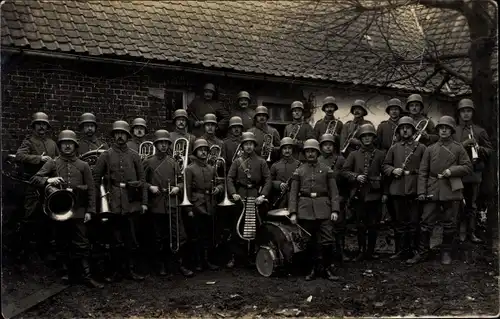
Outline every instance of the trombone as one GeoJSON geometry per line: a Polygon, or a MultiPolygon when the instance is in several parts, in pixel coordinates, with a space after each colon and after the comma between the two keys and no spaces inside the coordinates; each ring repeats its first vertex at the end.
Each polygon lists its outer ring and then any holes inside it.
{"type": "Polygon", "coordinates": [[[175,254],[179,251],[180,247],[180,243],[179,216],[179,210],[177,206],[176,210],[175,215],[176,234],[175,241],[174,245],[174,240],[172,222],[172,210],[171,206],[172,202],[170,195],[171,189],[171,183],[168,179],[167,188],[163,190],[163,194],[167,200],[169,219],[169,243],[171,252],[175,254]]]}
{"type": "MultiPolygon", "coordinates": [[[[188,207],[193,205],[188,199],[186,181],[186,176],[185,171],[188,163],[188,159],[189,141],[185,138],[178,138],[175,142],[173,147],[174,151],[174,158],[176,155],[178,159],[182,161],[180,167],[181,167],[181,171],[183,183],[183,201],[177,206],[184,207],[188,207]]],[[[178,176],[176,173],[175,184],[178,185],[178,176]]]]}
{"type": "Polygon", "coordinates": [[[417,143],[420,139],[423,133],[426,129],[429,123],[430,119],[430,118],[426,119],[423,119],[418,122],[416,126],[417,130],[419,126],[421,126],[422,123],[425,123],[421,129],[418,132],[415,138],[415,140],[417,143]]]}
{"type": "Polygon", "coordinates": [[[357,127],[352,133],[348,135],[348,137],[345,142],[343,148],[341,150],[341,154],[345,154],[345,153],[350,145],[351,142],[355,137],[358,131],[359,127],[357,127]]]}

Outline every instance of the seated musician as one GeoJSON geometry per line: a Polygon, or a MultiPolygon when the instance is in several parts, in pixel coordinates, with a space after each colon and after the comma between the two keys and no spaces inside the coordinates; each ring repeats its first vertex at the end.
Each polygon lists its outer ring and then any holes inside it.
{"type": "MultiPolygon", "coordinates": [[[[70,130],[65,130],[59,133],[57,144],[61,155],[53,160],[48,160],[38,172],[31,178],[31,182],[34,186],[43,187],[49,185],[53,185],[57,186],[63,184],[68,188],[72,190],[76,196],[76,201],[72,207],[73,215],[71,218],[65,221],[58,221],[57,228],[57,238],[58,252],[62,254],[63,261],[70,272],[63,277],[79,273],[80,278],[87,286],[95,288],[103,288],[102,284],[96,281],[91,277],[89,259],[91,249],[87,234],[87,228],[85,223],[95,214],[95,191],[91,169],[87,163],[77,158],[76,154],[79,143],[78,144],[76,133],[70,130]]],[[[67,277],[74,283],[76,278],[67,277]]]]}
{"type": "Polygon", "coordinates": [[[318,162],[318,157],[321,153],[318,141],[309,138],[304,144],[303,150],[307,162],[299,167],[293,174],[290,192],[289,209],[292,223],[298,223],[312,235],[307,251],[310,257],[310,271],[305,279],[309,281],[315,278],[320,266],[319,260],[322,257],[325,273],[325,277],[330,280],[335,280],[336,278],[333,273],[332,268],[333,221],[338,220],[339,212],[338,190],[334,177],[332,169],[325,165],[318,162]]]}
{"type": "Polygon", "coordinates": [[[299,167],[300,163],[297,159],[292,156],[294,143],[293,139],[289,137],[286,137],[281,140],[280,146],[281,156],[280,160],[272,165],[270,171],[272,183],[272,188],[276,194],[276,199],[275,206],[279,208],[288,208],[288,194],[290,179],[294,171],[299,167]]]}

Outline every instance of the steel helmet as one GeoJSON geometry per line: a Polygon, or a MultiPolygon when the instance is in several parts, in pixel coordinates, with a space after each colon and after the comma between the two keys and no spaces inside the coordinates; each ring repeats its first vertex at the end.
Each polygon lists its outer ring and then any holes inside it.
{"type": "Polygon", "coordinates": [[[175,120],[176,118],[181,117],[186,117],[184,118],[188,119],[188,115],[186,110],[182,109],[178,109],[174,111],[173,119],[175,120]]]}
{"type": "Polygon", "coordinates": [[[352,114],[355,107],[361,107],[364,112],[364,115],[362,116],[366,116],[368,113],[366,107],[366,102],[363,100],[357,99],[359,100],[355,100],[351,107],[350,112],[352,114]]]}
{"type": "Polygon", "coordinates": [[[116,131],[122,131],[126,132],[129,137],[131,136],[129,124],[126,121],[120,120],[116,121],[112,124],[112,133],[114,133],[116,131]]]}
{"type": "Polygon", "coordinates": [[[406,105],[406,110],[408,110],[408,107],[409,103],[414,102],[420,102],[422,107],[424,105],[422,96],[419,94],[412,94],[407,98],[406,105]]]}
{"type": "Polygon", "coordinates": [[[249,100],[250,100],[250,94],[246,91],[240,91],[237,96],[237,100],[242,99],[240,98],[245,98],[249,100]]]}
{"type": "Polygon", "coordinates": [[[235,116],[233,117],[231,117],[229,121],[229,127],[236,126],[242,126],[243,128],[243,123],[241,117],[235,116]]]}
{"type": "Polygon", "coordinates": [[[300,101],[294,101],[291,105],[291,110],[296,109],[294,108],[299,108],[303,110],[304,108],[304,106],[302,102],[300,101]]]}
{"type": "Polygon", "coordinates": [[[208,142],[204,139],[197,139],[194,143],[193,147],[193,151],[191,152],[194,154],[198,148],[202,147],[206,147],[209,148],[209,146],[208,142]]]}
{"type": "Polygon", "coordinates": [[[287,145],[291,145],[293,146],[295,144],[292,138],[288,137],[284,137],[280,142],[280,150],[283,146],[287,145]]]}
{"type": "Polygon", "coordinates": [[[450,116],[442,116],[438,121],[436,126],[436,130],[439,126],[444,125],[449,127],[452,129],[453,133],[456,131],[456,123],[454,118],[450,116]]]}
{"type": "Polygon", "coordinates": [[[321,152],[319,142],[315,139],[309,139],[305,141],[303,145],[303,151],[304,151],[308,149],[314,149],[318,151],[319,153],[321,152]]]}
{"type": "Polygon", "coordinates": [[[154,141],[153,143],[155,144],[160,141],[167,141],[171,143],[172,143],[168,130],[161,129],[154,132],[154,141]]]}
{"type": "Polygon", "coordinates": [[[132,122],[131,126],[132,128],[132,129],[136,126],[142,126],[147,129],[146,121],[142,118],[135,118],[132,122]]]}
{"type": "Polygon", "coordinates": [[[394,106],[398,107],[399,108],[401,113],[404,111],[401,100],[400,100],[396,98],[392,98],[394,99],[391,99],[387,102],[387,106],[385,110],[388,115],[389,113],[389,109],[394,106]]]}
{"type": "Polygon", "coordinates": [[[331,142],[335,144],[338,142],[333,134],[323,134],[320,138],[319,142],[320,144],[320,145],[325,142],[331,142]]]}
{"type": "Polygon", "coordinates": [[[206,113],[203,119],[203,122],[204,124],[211,123],[217,124],[217,120],[216,115],[211,113],[206,113]]]}
{"type": "Polygon", "coordinates": [[[255,110],[255,115],[253,116],[257,116],[259,114],[264,114],[268,116],[269,118],[269,115],[268,108],[264,106],[257,106],[255,110]]]}
{"type": "Polygon", "coordinates": [[[470,99],[461,99],[458,104],[457,112],[458,111],[462,110],[460,109],[469,108],[475,110],[474,104],[472,100],[470,99]]]}
{"type": "Polygon", "coordinates": [[[40,122],[46,123],[50,128],[51,126],[48,116],[46,113],[42,112],[37,112],[33,114],[32,119],[31,125],[32,127],[35,123],[40,122]]]}
{"type": "Polygon", "coordinates": [[[204,90],[209,90],[215,92],[215,85],[211,83],[207,83],[206,85],[205,83],[204,90]]]}
{"type": "Polygon", "coordinates": [[[242,138],[241,143],[244,144],[242,143],[249,141],[253,141],[257,146],[257,141],[255,137],[254,133],[250,132],[243,132],[242,134],[242,138]]]}
{"type": "Polygon", "coordinates": [[[400,126],[405,125],[403,124],[411,125],[414,131],[416,130],[415,122],[414,121],[411,117],[407,116],[404,116],[399,119],[396,130],[399,130],[400,126]]]}
{"type": "Polygon", "coordinates": [[[376,137],[377,135],[375,127],[371,124],[367,123],[360,126],[359,129],[357,136],[360,137],[367,134],[370,134],[376,137]]]}
{"type": "Polygon", "coordinates": [[[91,113],[85,113],[80,116],[79,126],[81,126],[85,123],[92,123],[96,125],[97,125],[97,123],[95,115],[91,113]]]}
{"type": "Polygon", "coordinates": [[[70,130],[64,130],[59,133],[57,143],[59,144],[63,141],[71,141],[75,143],[77,148],[79,145],[79,144],[76,133],[74,131],[70,130]]]}
{"type": "Polygon", "coordinates": [[[332,96],[328,96],[324,98],[322,105],[322,110],[324,111],[325,106],[331,104],[329,105],[333,105],[335,109],[335,111],[338,110],[338,106],[334,97],[332,96]]]}

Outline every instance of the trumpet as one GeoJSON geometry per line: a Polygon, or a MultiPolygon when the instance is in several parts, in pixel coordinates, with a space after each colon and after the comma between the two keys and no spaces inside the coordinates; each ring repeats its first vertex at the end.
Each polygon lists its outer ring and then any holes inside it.
{"type": "MultiPolygon", "coordinates": [[[[183,182],[183,201],[177,207],[186,207],[193,206],[191,202],[189,201],[187,193],[186,178],[185,170],[187,166],[188,162],[189,142],[186,138],[178,138],[175,142],[173,147],[174,151],[174,158],[181,162],[179,166],[181,167],[181,171],[183,182]]],[[[175,184],[178,185],[178,176],[176,173],[175,184]]]]}
{"type": "Polygon", "coordinates": [[[429,123],[430,119],[430,118],[426,119],[423,119],[418,122],[416,126],[417,129],[424,123],[423,127],[420,129],[419,130],[416,135],[415,140],[417,142],[419,141],[423,133],[426,129],[429,123]]]}
{"type": "Polygon", "coordinates": [[[261,157],[266,158],[266,161],[269,162],[271,161],[271,156],[273,145],[273,136],[270,134],[265,134],[264,136],[264,140],[261,153],[261,157]]]}
{"type": "Polygon", "coordinates": [[[358,131],[359,127],[357,127],[352,133],[348,135],[348,137],[345,142],[343,148],[341,150],[341,154],[344,154],[347,150],[350,145],[351,142],[355,137],[358,131]]]}
{"type": "Polygon", "coordinates": [[[155,154],[156,150],[152,141],[143,141],[139,146],[139,155],[141,158],[141,160],[143,160],[155,154]]]}
{"type": "Polygon", "coordinates": [[[242,144],[240,143],[237,148],[233,156],[232,161],[233,162],[239,158],[243,155],[243,151],[242,144]]]}
{"type": "Polygon", "coordinates": [[[215,166],[215,165],[218,161],[218,160],[221,155],[222,150],[220,146],[215,144],[213,144],[210,148],[207,160],[207,164],[212,165],[210,166],[215,166]]]}
{"type": "Polygon", "coordinates": [[[336,135],[336,129],[339,121],[334,119],[334,120],[329,121],[329,122],[326,129],[325,134],[329,134],[336,135]],[[336,122],[335,123],[333,127],[332,129],[332,122],[336,122]]]}
{"type": "MultiPolygon", "coordinates": [[[[479,148],[476,141],[473,146],[472,144],[471,150],[472,160],[473,162],[477,161],[478,157],[478,150],[479,148]]],[[[468,136],[469,139],[473,140],[474,138],[473,132],[471,127],[471,132],[468,136]]]]}

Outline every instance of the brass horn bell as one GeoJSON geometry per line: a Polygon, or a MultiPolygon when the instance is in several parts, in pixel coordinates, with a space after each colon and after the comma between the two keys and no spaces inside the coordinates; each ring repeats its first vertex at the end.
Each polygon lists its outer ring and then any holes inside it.
{"type": "Polygon", "coordinates": [[[74,214],[72,210],[74,205],[76,201],[76,196],[71,190],[67,189],[62,189],[56,186],[52,185],[47,185],[45,189],[45,199],[43,208],[45,213],[54,220],[59,221],[65,221],[71,218],[74,214]]]}

